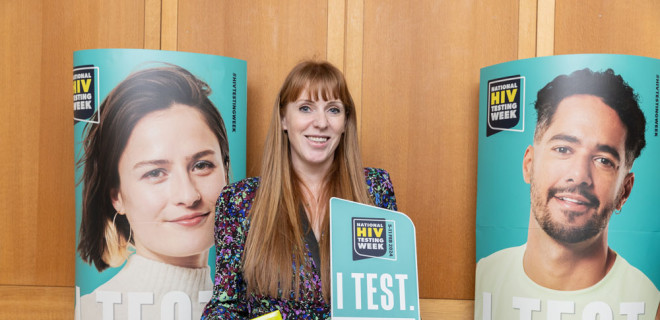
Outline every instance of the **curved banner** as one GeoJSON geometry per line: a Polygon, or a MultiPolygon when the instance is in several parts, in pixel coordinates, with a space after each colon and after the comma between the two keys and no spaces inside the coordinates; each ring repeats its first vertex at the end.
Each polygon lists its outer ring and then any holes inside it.
{"type": "Polygon", "coordinates": [[[364,320],[375,319],[420,320],[416,246],[415,227],[409,217],[402,213],[337,198],[331,198],[330,205],[331,265],[332,287],[332,319],[341,320],[364,320]]]}
{"type": "Polygon", "coordinates": [[[215,256],[213,237],[215,202],[225,184],[245,177],[246,131],[246,62],[238,59],[193,53],[127,49],[97,49],[74,52],[73,91],[76,198],[76,319],[198,319],[211,296],[215,256]]]}
{"type": "Polygon", "coordinates": [[[477,199],[475,319],[656,319],[660,298],[660,215],[657,208],[660,148],[658,113],[660,102],[660,60],[636,56],[592,54],[544,57],[509,62],[482,68],[480,81],[478,185],[477,199]]]}

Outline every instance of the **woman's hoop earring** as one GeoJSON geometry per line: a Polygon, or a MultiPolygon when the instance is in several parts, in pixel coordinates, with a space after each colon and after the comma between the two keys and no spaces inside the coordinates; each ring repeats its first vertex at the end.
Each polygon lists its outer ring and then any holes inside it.
{"type": "MultiPolygon", "coordinates": [[[[119,231],[115,223],[115,221],[118,213],[117,211],[113,217],[113,221],[112,222],[115,229],[116,231],[117,229],[118,240],[117,240],[121,248],[121,244],[119,238],[119,231]]],[[[130,242],[132,235],[132,227],[131,229],[129,224],[129,236],[127,242],[126,240],[126,245],[130,244],[130,242]]]]}

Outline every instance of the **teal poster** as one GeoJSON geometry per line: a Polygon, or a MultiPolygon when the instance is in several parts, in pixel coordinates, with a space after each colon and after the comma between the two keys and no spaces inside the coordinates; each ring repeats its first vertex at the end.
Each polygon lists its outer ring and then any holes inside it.
{"type": "Polygon", "coordinates": [[[76,319],[198,319],[211,296],[215,256],[213,246],[213,235],[216,200],[224,185],[245,177],[246,131],[246,62],[238,59],[193,53],[127,49],[97,49],[74,52],[73,81],[73,111],[76,193],[76,319]]]}
{"type": "Polygon", "coordinates": [[[402,320],[420,319],[415,229],[413,223],[405,214],[332,197],[330,205],[331,261],[332,291],[332,319],[339,320],[395,319],[402,320]]]}
{"type": "Polygon", "coordinates": [[[660,60],[646,57],[603,54],[588,54],[545,57],[508,62],[481,69],[479,97],[479,132],[476,241],[475,319],[657,319],[660,297],[660,215],[657,208],[660,187],[660,146],[658,119],[660,100],[660,60]]]}

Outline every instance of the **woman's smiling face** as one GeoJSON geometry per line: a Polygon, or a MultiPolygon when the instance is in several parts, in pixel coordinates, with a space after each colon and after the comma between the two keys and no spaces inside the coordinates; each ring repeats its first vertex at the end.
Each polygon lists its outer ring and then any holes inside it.
{"type": "Polygon", "coordinates": [[[345,129],[346,115],[344,104],[339,100],[331,98],[327,101],[323,99],[323,95],[319,93],[314,100],[314,95],[310,95],[307,90],[303,90],[297,100],[287,104],[281,119],[283,129],[287,131],[291,154],[291,159],[293,167],[300,171],[319,170],[327,170],[331,165],[335,151],[340,142],[345,129]]]}
{"type": "Polygon", "coordinates": [[[206,123],[201,113],[192,107],[174,103],[170,108],[149,113],[136,124],[120,158],[118,168],[121,186],[111,194],[114,208],[121,214],[126,214],[129,221],[137,253],[153,260],[184,267],[200,267],[206,265],[207,253],[213,243],[214,207],[221,190],[227,183],[218,140],[206,123]]]}

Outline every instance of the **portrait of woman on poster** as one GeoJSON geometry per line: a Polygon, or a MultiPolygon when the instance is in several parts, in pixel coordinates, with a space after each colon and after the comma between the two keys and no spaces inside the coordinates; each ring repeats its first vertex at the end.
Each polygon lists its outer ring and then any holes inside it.
{"type": "Polygon", "coordinates": [[[100,106],[100,123],[87,125],[83,159],[79,165],[84,165],[82,215],[78,251],[84,262],[94,265],[99,272],[107,268],[125,265],[113,278],[81,298],[81,319],[101,319],[112,311],[114,319],[127,319],[141,314],[141,319],[159,319],[167,314],[173,314],[175,301],[177,319],[198,319],[212,289],[208,257],[209,250],[213,243],[213,230],[216,199],[228,181],[229,157],[227,134],[222,117],[208,97],[210,93],[209,86],[186,70],[173,64],[133,72],[111,91],[100,106]]]}
{"type": "Polygon", "coordinates": [[[224,188],[217,202],[215,233],[217,261],[213,295],[203,314],[202,319],[249,319],[279,310],[284,319],[326,319],[330,317],[329,198],[336,197],[396,210],[396,202],[389,174],[381,169],[363,168],[358,143],[355,107],[343,75],[337,68],[326,62],[305,61],[294,67],[285,80],[274,105],[270,126],[265,144],[260,177],[245,179],[224,188]]]}

